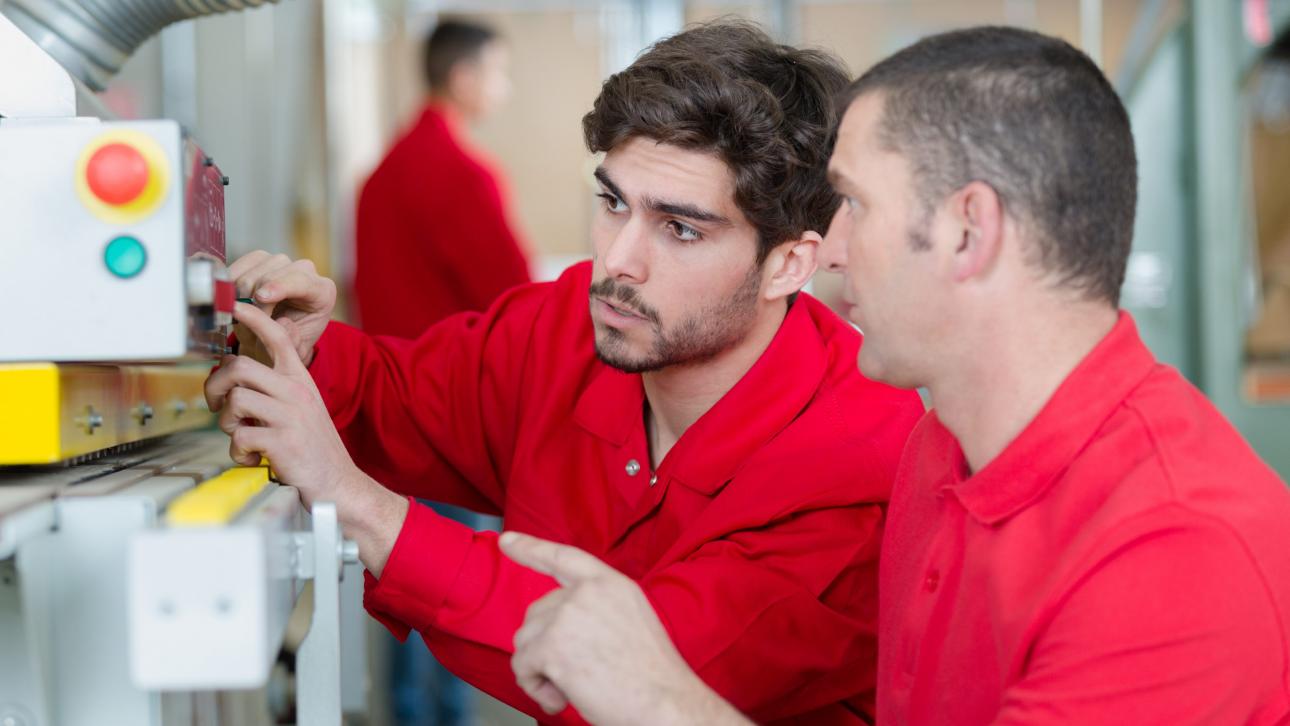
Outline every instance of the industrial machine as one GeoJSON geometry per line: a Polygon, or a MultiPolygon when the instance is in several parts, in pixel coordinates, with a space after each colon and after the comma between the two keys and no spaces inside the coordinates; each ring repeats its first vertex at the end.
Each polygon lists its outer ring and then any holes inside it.
{"type": "Polygon", "coordinates": [[[0,723],[4,726],[151,725],[294,722],[341,724],[340,582],[343,565],[358,561],[354,546],[343,541],[333,505],[319,502],[306,512],[295,489],[274,482],[269,466],[236,467],[201,393],[212,359],[225,352],[236,293],[225,268],[224,187],[229,181],[210,157],[172,120],[114,120],[98,106],[94,95],[136,46],[168,22],[257,2],[198,2],[0,0],[0,215],[6,231],[0,237],[0,569],[0,723]],[[286,669],[279,663],[284,646],[292,653],[286,669]]]}

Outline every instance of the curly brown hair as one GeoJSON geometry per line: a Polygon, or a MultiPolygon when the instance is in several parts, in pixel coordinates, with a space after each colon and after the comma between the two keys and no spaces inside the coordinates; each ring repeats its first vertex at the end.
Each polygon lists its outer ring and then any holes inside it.
{"type": "Polygon", "coordinates": [[[628,68],[606,79],[591,111],[583,119],[584,140],[591,152],[608,151],[638,136],[687,149],[716,153],[734,172],[736,204],[758,231],[758,264],[764,261],[773,248],[810,230],[824,233],[839,201],[826,179],[826,166],[835,139],[835,99],[850,81],[843,63],[827,52],[778,44],[753,23],[727,19],[693,27],[656,43],[628,68]]]}

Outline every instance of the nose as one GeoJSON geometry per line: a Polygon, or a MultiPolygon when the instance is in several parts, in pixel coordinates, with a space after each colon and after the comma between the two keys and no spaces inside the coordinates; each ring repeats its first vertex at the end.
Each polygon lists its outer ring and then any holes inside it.
{"type": "Polygon", "coordinates": [[[611,244],[604,254],[604,264],[608,275],[619,282],[639,284],[645,282],[648,277],[649,263],[649,247],[647,233],[642,222],[638,218],[629,220],[619,228],[611,244]]]}
{"type": "Polygon", "coordinates": [[[849,233],[850,219],[845,201],[840,203],[832,218],[819,250],[819,263],[829,272],[843,272],[846,268],[846,240],[849,233]]]}

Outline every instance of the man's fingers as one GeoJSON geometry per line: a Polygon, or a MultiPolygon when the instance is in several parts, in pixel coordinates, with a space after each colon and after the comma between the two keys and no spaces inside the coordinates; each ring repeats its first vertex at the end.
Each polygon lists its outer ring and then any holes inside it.
{"type": "Polygon", "coordinates": [[[255,268],[271,256],[268,252],[261,250],[256,250],[240,257],[232,263],[228,265],[228,272],[231,279],[236,280],[247,272],[255,268]]]}
{"type": "Polygon", "coordinates": [[[568,705],[568,698],[545,677],[538,654],[531,649],[523,649],[516,652],[512,659],[511,665],[516,677],[517,685],[548,714],[553,715],[563,711],[568,705]]]}
{"type": "Polygon", "coordinates": [[[221,361],[220,367],[208,377],[204,385],[204,391],[208,406],[213,411],[220,411],[224,406],[229,393],[237,387],[248,388],[272,396],[280,383],[280,377],[262,363],[245,356],[225,356],[221,361]]]}
{"type": "Polygon", "coordinates": [[[550,681],[543,678],[538,680],[532,688],[525,691],[550,715],[555,715],[566,709],[569,704],[567,697],[550,681]]]}
{"type": "Polygon", "coordinates": [[[232,433],[230,439],[230,459],[243,466],[256,466],[260,464],[263,455],[267,454],[268,440],[271,434],[270,429],[244,426],[239,428],[232,433]]]}
{"type": "Polygon", "coordinates": [[[283,254],[270,255],[264,253],[252,264],[240,267],[234,275],[234,269],[230,267],[230,275],[234,281],[237,292],[239,297],[251,297],[264,277],[291,264],[290,258],[283,254]]]}
{"type": "Polygon", "coordinates": [[[568,599],[569,591],[563,588],[557,588],[533,603],[527,608],[523,624],[517,631],[513,641],[515,647],[517,651],[522,649],[547,630],[554,618],[554,614],[564,602],[568,599]]]}
{"type": "Polygon", "coordinates": [[[234,315],[236,320],[247,327],[264,346],[274,364],[274,368],[287,372],[293,372],[304,367],[287,331],[267,314],[255,306],[238,302],[235,307],[234,315]]]}
{"type": "Polygon", "coordinates": [[[593,556],[579,549],[515,532],[507,532],[500,535],[499,544],[504,554],[518,563],[536,571],[553,577],[564,586],[603,575],[618,572],[593,556]]]}
{"type": "Polygon", "coordinates": [[[246,425],[245,420],[255,420],[261,425],[275,426],[280,424],[284,418],[281,404],[263,393],[244,387],[236,387],[225,397],[223,409],[218,419],[218,424],[221,430],[230,435],[240,428],[246,425]]]}
{"type": "Polygon", "coordinates": [[[261,279],[255,292],[255,300],[260,303],[275,303],[286,300],[294,301],[296,306],[309,311],[319,310],[331,306],[335,299],[335,283],[329,279],[319,276],[312,262],[308,260],[300,260],[266,275],[261,279]]]}

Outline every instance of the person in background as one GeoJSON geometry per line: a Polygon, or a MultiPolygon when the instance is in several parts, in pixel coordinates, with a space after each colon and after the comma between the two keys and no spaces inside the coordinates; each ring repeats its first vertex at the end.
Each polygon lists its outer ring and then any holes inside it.
{"type": "MultiPolygon", "coordinates": [[[[362,189],[357,207],[356,268],[353,292],[360,326],[368,333],[412,338],[445,317],[464,311],[483,311],[505,290],[529,281],[529,265],[510,217],[505,182],[498,167],[468,141],[465,127],[486,118],[504,103],[510,91],[508,49],[497,33],[480,23],[446,19],[435,26],[423,45],[423,74],[429,95],[416,121],[395,144],[362,189]]],[[[419,641],[393,645],[390,687],[397,726],[452,726],[469,721],[471,698],[469,687],[438,664],[419,641]]],[[[437,512],[476,529],[497,528],[499,521],[461,508],[432,503],[437,512]]]]}
{"type": "MultiPolygon", "coordinates": [[[[927,386],[933,404],[906,445],[891,498],[879,569],[878,724],[1284,724],[1290,716],[1290,493],[1217,409],[1175,370],[1157,362],[1118,303],[1134,227],[1138,169],[1127,112],[1096,64],[1066,42],[1020,29],[983,27],[929,37],[876,65],[851,86],[828,176],[843,199],[821,248],[821,265],[845,274],[853,319],[866,333],[858,361],[862,373],[901,387],[927,386]]],[[[508,532],[501,549],[563,585],[533,605],[515,639],[514,669],[520,685],[552,714],[573,705],[593,724],[747,724],[746,719],[689,671],[638,585],[586,552],[508,532]]]]}
{"type": "Polygon", "coordinates": [[[465,127],[491,115],[509,96],[508,48],[493,30],[471,21],[443,20],[433,30],[424,44],[424,76],[429,89],[427,101],[415,123],[396,143],[365,184],[358,200],[356,227],[356,267],[353,289],[359,323],[367,333],[413,338],[441,319],[463,311],[484,311],[503,291],[530,281],[529,264],[510,214],[507,187],[496,165],[468,141],[465,127]]]}

